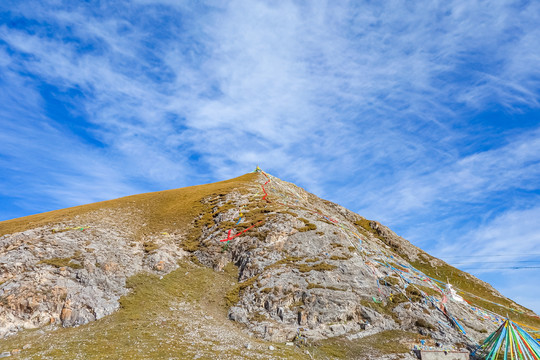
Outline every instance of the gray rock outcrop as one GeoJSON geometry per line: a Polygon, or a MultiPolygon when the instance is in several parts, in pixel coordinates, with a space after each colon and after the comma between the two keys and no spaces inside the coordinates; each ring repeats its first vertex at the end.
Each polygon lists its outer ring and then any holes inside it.
{"type": "Polygon", "coordinates": [[[129,214],[116,213],[108,211],[102,215],[99,211],[86,218],[81,218],[75,223],[60,224],[32,229],[19,233],[0,237],[0,338],[11,335],[22,329],[31,329],[52,324],[64,326],[75,326],[99,319],[115,311],[119,305],[119,298],[127,293],[126,279],[139,272],[146,271],[165,274],[176,268],[177,261],[187,253],[178,246],[178,238],[170,235],[163,235],[147,238],[145,242],[152,241],[156,248],[151,251],[145,251],[144,242],[130,241],[134,237],[129,228],[129,214]]]}

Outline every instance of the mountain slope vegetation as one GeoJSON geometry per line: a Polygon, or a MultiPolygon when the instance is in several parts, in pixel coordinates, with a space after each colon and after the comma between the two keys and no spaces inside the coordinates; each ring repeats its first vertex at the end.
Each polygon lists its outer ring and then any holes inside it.
{"type": "Polygon", "coordinates": [[[296,359],[313,358],[401,359],[415,358],[410,349],[422,342],[431,346],[471,350],[509,314],[516,320],[532,328],[540,327],[540,319],[531,311],[504,297],[489,285],[425,253],[378,222],[368,220],[338,205],[319,198],[294,185],[259,170],[237,178],[217,183],[133,196],[0,222],[0,338],[0,351],[10,351],[29,359],[54,358],[132,358],[137,359],[160,358],[257,358],[296,359]],[[445,281],[451,282],[458,293],[452,294],[445,281]]]}

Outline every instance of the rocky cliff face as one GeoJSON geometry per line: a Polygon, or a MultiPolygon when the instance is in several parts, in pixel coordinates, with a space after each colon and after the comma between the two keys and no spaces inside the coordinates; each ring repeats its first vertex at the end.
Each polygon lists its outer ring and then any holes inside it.
{"type": "Polygon", "coordinates": [[[64,326],[75,326],[99,319],[118,309],[120,296],[127,294],[126,279],[142,271],[164,274],[176,269],[178,260],[187,254],[178,246],[179,240],[173,235],[158,235],[146,238],[143,242],[134,240],[134,234],[129,225],[135,214],[118,211],[98,211],[89,215],[51,226],[45,226],[10,235],[0,237],[0,300],[0,337],[9,336],[22,329],[32,329],[51,324],[60,324],[64,326]]]}
{"type": "MultiPolygon", "coordinates": [[[[245,324],[252,333],[269,340],[284,341],[294,338],[300,327],[307,338],[321,339],[343,335],[353,339],[388,330],[399,329],[423,334],[443,345],[472,346],[494,330],[502,319],[484,312],[465,302],[456,301],[442,290],[443,286],[412,266],[413,262],[440,263],[381,224],[366,219],[340,206],[318,198],[294,185],[265,174],[251,192],[243,195],[231,194],[215,202],[217,209],[225,207],[229,210],[219,212],[201,235],[195,254],[202,263],[218,271],[230,260],[239,266],[241,284],[228,295],[231,306],[229,319],[245,324]],[[256,226],[242,235],[225,243],[219,241],[227,238],[225,230],[230,228],[235,235],[252,224],[256,226]]],[[[496,296],[500,296],[496,290],[467,274],[470,282],[479,284],[496,296]]]]}
{"type": "MultiPolygon", "coordinates": [[[[263,339],[276,342],[292,341],[298,333],[311,341],[342,337],[352,340],[396,330],[409,334],[419,334],[428,344],[460,348],[471,347],[495,329],[502,319],[494,314],[512,308],[529,321],[534,314],[505,298],[488,285],[433,258],[377,222],[368,220],[338,205],[321,199],[292,184],[261,172],[239,182],[198,194],[193,204],[186,202],[181,192],[164,202],[170,211],[176,201],[197,210],[190,222],[181,217],[182,208],[173,208],[179,214],[165,217],[134,200],[124,207],[99,207],[49,223],[45,221],[21,231],[0,236],[0,337],[6,337],[19,331],[49,325],[76,326],[102,318],[119,308],[119,298],[127,293],[126,279],[143,271],[163,276],[176,269],[180,261],[189,259],[220,272],[231,262],[237,266],[239,283],[225,294],[229,319],[244,326],[246,331],[263,339]],[[460,281],[457,295],[426,274],[439,275],[460,281]],[[153,226],[152,221],[160,222],[160,227],[153,226]]],[[[411,348],[420,338],[412,335],[399,340],[411,348]]]]}

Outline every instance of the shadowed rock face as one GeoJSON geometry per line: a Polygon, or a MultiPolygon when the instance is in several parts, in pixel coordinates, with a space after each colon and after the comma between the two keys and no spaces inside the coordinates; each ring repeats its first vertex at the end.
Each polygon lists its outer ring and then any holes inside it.
{"type": "MultiPolygon", "coordinates": [[[[193,223],[197,232],[185,231],[185,224],[176,231],[143,233],[139,230],[147,225],[138,207],[98,209],[53,225],[47,225],[0,237],[0,337],[11,335],[22,329],[34,328],[53,323],[65,326],[75,326],[99,319],[118,309],[120,296],[127,294],[126,279],[142,270],[165,275],[178,267],[177,263],[186,256],[220,272],[230,261],[238,266],[240,284],[225,296],[229,305],[229,319],[245,325],[247,331],[262,338],[275,341],[291,341],[301,327],[303,335],[310,339],[321,339],[345,335],[350,339],[358,339],[384,331],[400,329],[423,334],[442,344],[471,345],[498,327],[495,321],[486,320],[469,306],[446,298],[430,279],[411,267],[411,262],[426,260],[433,266],[443,266],[442,261],[432,258],[381,224],[366,219],[340,206],[318,198],[296,186],[265,174],[261,174],[249,184],[201,198],[203,211],[193,223]],[[454,326],[448,316],[452,315],[466,331],[466,336],[454,326]],[[440,310],[444,302],[446,315],[440,310]],[[219,242],[229,236],[230,242],[219,242]]],[[[467,274],[469,280],[500,296],[493,288],[467,274]]]]}

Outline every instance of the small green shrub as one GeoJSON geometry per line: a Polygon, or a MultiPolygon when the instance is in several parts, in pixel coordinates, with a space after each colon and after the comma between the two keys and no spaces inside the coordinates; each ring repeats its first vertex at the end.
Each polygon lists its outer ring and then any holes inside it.
{"type": "Polygon", "coordinates": [[[290,211],[283,211],[280,213],[285,214],[286,214],[290,215],[294,217],[298,217],[298,215],[297,214],[290,211]]]}
{"type": "Polygon", "coordinates": [[[215,215],[228,211],[228,210],[237,207],[233,204],[231,203],[227,203],[219,207],[215,213],[215,215]]]}
{"type": "Polygon", "coordinates": [[[432,324],[421,318],[420,318],[415,321],[415,326],[416,326],[424,328],[431,330],[435,330],[435,328],[432,324]]]}
{"type": "Polygon", "coordinates": [[[258,279],[259,275],[257,275],[243,282],[238,284],[229,291],[225,296],[227,307],[230,307],[234,305],[239,302],[241,296],[243,291],[247,288],[253,285],[258,279]]]}
{"type": "Polygon", "coordinates": [[[296,264],[296,267],[299,271],[303,273],[313,271],[327,271],[336,269],[338,267],[333,265],[325,263],[322,263],[314,265],[311,266],[307,264],[296,264]]]}
{"type": "Polygon", "coordinates": [[[143,248],[146,253],[149,253],[159,248],[159,247],[156,243],[149,241],[143,243],[143,248]]]}
{"type": "Polygon", "coordinates": [[[338,291],[344,291],[346,290],[337,287],[331,286],[324,286],[319,284],[309,283],[307,289],[321,288],[322,289],[338,291]]]}
{"type": "Polygon", "coordinates": [[[267,266],[266,269],[277,267],[284,264],[293,264],[302,260],[302,257],[288,256],[287,257],[280,260],[272,264],[267,266]]]}
{"type": "Polygon", "coordinates": [[[300,307],[306,304],[304,303],[303,299],[299,299],[299,300],[289,305],[289,308],[292,309],[300,307]]]}
{"type": "Polygon", "coordinates": [[[268,320],[267,316],[261,313],[255,313],[250,315],[250,320],[257,322],[260,322],[268,320]]]}
{"type": "Polygon", "coordinates": [[[411,287],[413,286],[408,286],[406,290],[406,293],[409,298],[414,302],[419,302],[423,301],[423,297],[420,291],[415,288],[411,287]]]}
{"type": "Polygon", "coordinates": [[[330,259],[333,260],[348,260],[352,257],[350,256],[344,256],[332,255],[330,259]]]}
{"type": "Polygon", "coordinates": [[[391,286],[398,285],[399,283],[399,279],[396,278],[391,276],[388,276],[380,280],[380,283],[386,286],[391,286]]]}
{"type": "Polygon", "coordinates": [[[72,262],[73,258],[52,258],[50,259],[45,259],[38,262],[38,264],[45,264],[53,266],[58,268],[65,267],[69,267],[75,269],[80,269],[84,267],[82,265],[78,263],[72,262]]]}
{"type": "Polygon", "coordinates": [[[305,232],[318,229],[317,228],[316,225],[311,223],[308,223],[307,225],[298,229],[299,232],[305,232]]]}

